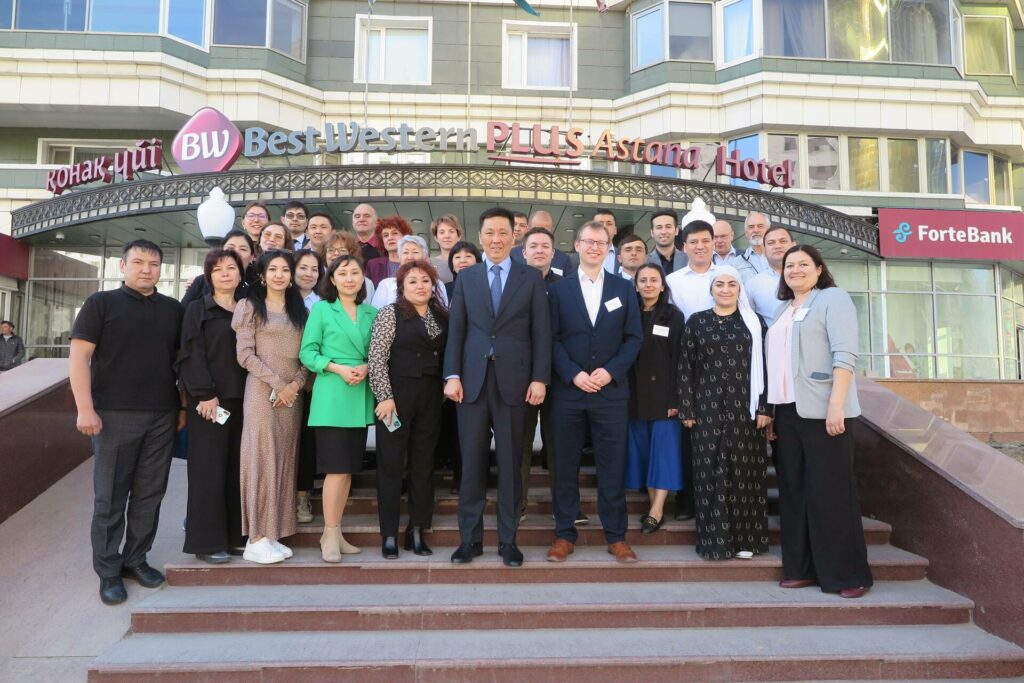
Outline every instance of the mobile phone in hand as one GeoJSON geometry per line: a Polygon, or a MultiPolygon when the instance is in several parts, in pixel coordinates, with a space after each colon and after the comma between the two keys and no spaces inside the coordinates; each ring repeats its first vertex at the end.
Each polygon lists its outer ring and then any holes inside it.
{"type": "Polygon", "coordinates": [[[269,399],[272,404],[276,402],[277,400],[277,393],[275,388],[271,393],[269,399]]]}
{"type": "Polygon", "coordinates": [[[231,413],[219,406],[217,408],[215,422],[221,425],[224,425],[230,417],[231,413]]]}
{"type": "Polygon", "coordinates": [[[397,415],[397,412],[392,412],[388,419],[383,421],[389,432],[393,432],[401,427],[401,423],[397,415]]]}

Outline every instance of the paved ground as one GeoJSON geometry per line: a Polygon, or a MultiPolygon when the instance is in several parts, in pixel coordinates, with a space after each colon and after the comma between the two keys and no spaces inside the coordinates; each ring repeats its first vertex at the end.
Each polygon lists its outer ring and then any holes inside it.
{"type": "MultiPolygon", "coordinates": [[[[151,591],[128,581],[129,601],[117,607],[107,607],[97,598],[98,580],[92,569],[89,536],[92,502],[92,460],[88,460],[0,526],[0,604],[0,683],[85,681],[88,667],[100,652],[123,637],[129,628],[131,607],[151,591]]],[[[150,556],[153,566],[162,566],[169,558],[179,558],[184,535],[181,529],[186,497],[185,463],[175,460],[172,470],[157,539],[150,556]]]]}

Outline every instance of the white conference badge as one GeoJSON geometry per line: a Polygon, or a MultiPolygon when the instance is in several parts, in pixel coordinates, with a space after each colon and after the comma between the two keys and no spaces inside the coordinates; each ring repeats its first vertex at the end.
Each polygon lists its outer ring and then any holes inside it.
{"type": "Polygon", "coordinates": [[[800,308],[797,312],[793,318],[794,322],[799,322],[806,318],[807,314],[808,314],[809,310],[808,308],[800,308]]]}
{"type": "Polygon", "coordinates": [[[669,335],[669,326],[653,325],[652,331],[655,336],[668,337],[669,335]]]}
{"type": "Polygon", "coordinates": [[[552,272],[559,276],[563,276],[564,272],[562,269],[554,267],[550,267],[551,272],[552,272]]]}
{"type": "Polygon", "coordinates": [[[622,307],[622,304],[619,297],[614,297],[616,298],[606,301],[604,304],[608,313],[618,309],[622,307]]]}

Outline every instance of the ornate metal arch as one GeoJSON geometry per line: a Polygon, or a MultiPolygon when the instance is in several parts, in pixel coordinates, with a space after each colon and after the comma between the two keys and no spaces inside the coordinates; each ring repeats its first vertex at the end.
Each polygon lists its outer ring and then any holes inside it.
{"type": "Polygon", "coordinates": [[[420,201],[432,199],[486,201],[506,200],[652,209],[665,206],[685,213],[695,198],[700,197],[716,215],[739,217],[755,211],[766,214],[772,222],[843,244],[871,254],[878,255],[878,231],[876,226],[824,207],[776,192],[694,181],[545,168],[435,165],[387,166],[374,165],[234,170],[219,174],[200,174],[157,178],[90,189],[41,201],[13,212],[12,234],[19,238],[108,218],[154,212],[195,210],[214,186],[220,186],[234,205],[260,199],[273,202],[294,199],[317,201],[354,201],[386,198],[390,201],[420,201]]]}

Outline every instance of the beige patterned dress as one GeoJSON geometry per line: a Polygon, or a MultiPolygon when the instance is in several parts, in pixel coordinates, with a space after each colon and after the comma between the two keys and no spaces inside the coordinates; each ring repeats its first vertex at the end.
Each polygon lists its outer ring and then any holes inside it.
{"type": "Polygon", "coordinates": [[[296,533],[296,461],[302,414],[302,401],[297,401],[294,407],[272,408],[270,398],[271,390],[282,391],[292,380],[304,385],[308,373],[298,358],[303,330],[293,326],[285,313],[268,312],[267,321],[261,325],[256,322],[250,301],[242,299],[236,307],[231,326],[236,332],[238,361],[248,372],[244,396],[244,427],[241,441],[240,458],[242,534],[252,537],[266,537],[277,540],[296,533]]]}

